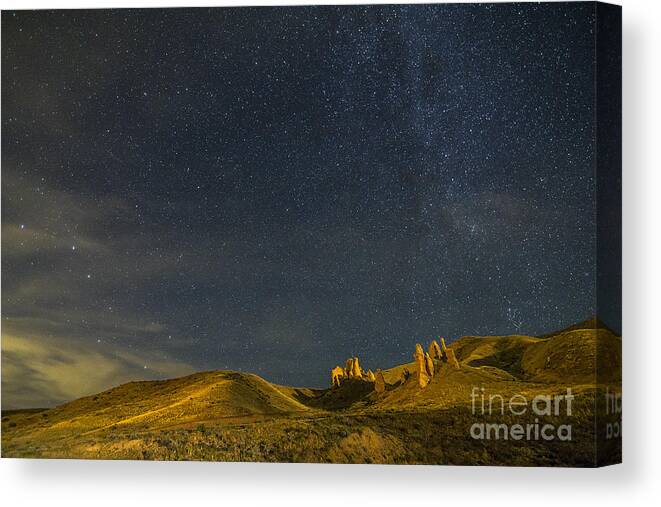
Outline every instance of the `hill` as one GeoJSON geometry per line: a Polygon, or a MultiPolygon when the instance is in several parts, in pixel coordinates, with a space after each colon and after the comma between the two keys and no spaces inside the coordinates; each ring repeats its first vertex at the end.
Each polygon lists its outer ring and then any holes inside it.
{"type": "Polygon", "coordinates": [[[208,421],[249,421],[264,416],[285,415],[309,410],[309,408],[265,380],[255,375],[228,371],[210,371],[170,380],[130,382],[97,394],[70,402],[49,410],[36,411],[15,411],[11,414],[3,413],[3,423],[6,417],[22,427],[16,430],[15,439],[65,439],[107,430],[157,430],[203,424],[208,421]]]}
{"type": "MultiPolygon", "coordinates": [[[[415,363],[408,362],[383,370],[386,392],[376,393],[372,382],[349,378],[333,389],[316,389],[275,385],[253,374],[228,371],[207,371],[172,380],[132,382],[51,409],[2,412],[2,456],[270,461],[495,464],[530,464],[591,465],[594,458],[594,406],[604,382],[616,386],[620,379],[621,339],[608,329],[574,326],[547,337],[515,336],[464,336],[450,345],[460,363],[459,369],[439,362],[434,376],[424,389],[417,384],[415,363]],[[477,416],[471,402],[474,390],[503,397],[563,394],[570,387],[576,397],[573,420],[580,438],[570,446],[510,442],[505,449],[496,442],[472,441],[467,433],[477,416]],[[594,373],[600,367],[599,383],[594,373]]],[[[526,422],[506,414],[505,421],[526,422]]]]}
{"type": "MultiPolygon", "coordinates": [[[[462,363],[474,367],[489,367],[509,375],[518,380],[549,383],[557,382],[581,384],[595,381],[595,372],[597,368],[597,352],[608,364],[621,365],[621,338],[605,327],[596,328],[574,326],[546,337],[514,336],[464,337],[452,345],[462,363]]],[[[600,382],[613,382],[621,379],[621,368],[612,368],[600,373],[600,382]]]]}
{"type": "Polygon", "coordinates": [[[553,331],[539,336],[541,338],[547,338],[570,331],[579,330],[599,329],[603,329],[608,331],[614,334],[616,334],[613,330],[608,327],[603,321],[596,316],[593,316],[585,320],[562,329],[553,331]]]}

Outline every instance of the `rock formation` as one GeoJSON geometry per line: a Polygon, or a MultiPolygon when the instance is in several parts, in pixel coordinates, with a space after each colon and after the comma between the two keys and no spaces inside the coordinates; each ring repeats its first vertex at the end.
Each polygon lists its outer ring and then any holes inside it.
{"type": "Polygon", "coordinates": [[[453,349],[447,349],[446,352],[447,361],[448,365],[452,366],[455,368],[460,368],[460,366],[453,349]]]}
{"type": "Polygon", "coordinates": [[[433,360],[440,360],[442,356],[441,349],[437,341],[433,340],[429,346],[429,355],[432,359],[433,360]]]}
{"type": "Polygon", "coordinates": [[[352,378],[351,377],[353,373],[353,365],[354,357],[347,359],[345,365],[345,371],[348,378],[352,378]]]}
{"type": "Polygon", "coordinates": [[[440,337],[441,345],[441,358],[445,361],[447,361],[447,350],[448,350],[446,346],[445,341],[443,337],[440,337]]]}
{"type": "Polygon", "coordinates": [[[422,388],[426,387],[437,372],[439,372],[443,364],[446,363],[450,366],[456,368],[461,368],[453,349],[450,349],[446,346],[444,338],[440,337],[440,345],[436,340],[432,340],[428,348],[428,353],[424,352],[422,345],[417,343],[414,355],[414,360],[416,364],[417,384],[422,388]]]}
{"type": "Polygon", "coordinates": [[[337,366],[331,370],[331,387],[338,387],[341,383],[346,377],[346,373],[345,369],[340,366],[337,366]]]}
{"type": "Polygon", "coordinates": [[[434,375],[434,365],[433,361],[431,357],[428,353],[425,353],[425,360],[426,372],[429,377],[433,377],[434,375]]]}
{"type": "Polygon", "coordinates": [[[381,369],[380,368],[376,370],[375,381],[375,386],[374,388],[376,393],[379,394],[385,392],[385,380],[381,369]]]}
{"type": "Polygon", "coordinates": [[[426,387],[431,379],[431,377],[428,373],[425,355],[422,346],[418,343],[414,354],[414,358],[416,365],[417,381],[419,386],[422,388],[426,387]]]}
{"type": "MultiPolygon", "coordinates": [[[[445,341],[444,337],[439,337],[440,341],[440,355],[439,357],[440,361],[437,366],[437,370],[440,367],[442,363],[446,363],[450,366],[456,368],[460,368],[460,365],[456,357],[454,350],[447,347],[445,341]]],[[[430,346],[430,351],[434,346],[435,341],[434,340],[430,346]]]]}
{"type": "Polygon", "coordinates": [[[345,367],[337,366],[331,370],[331,386],[334,387],[338,386],[345,380],[349,379],[375,382],[375,376],[371,370],[365,371],[360,368],[359,360],[357,357],[353,357],[346,360],[345,367]]]}
{"type": "MultiPolygon", "coordinates": [[[[439,337],[440,341],[434,340],[429,344],[428,352],[425,352],[421,344],[417,342],[413,358],[416,365],[416,379],[419,387],[425,388],[437,372],[438,373],[445,362],[453,368],[461,368],[453,349],[448,348],[443,337],[439,337]]],[[[361,369],[358,357],[351,357],[346,360],[345,367],[337,366],[331,370],[331,387],[338,387],[346,380],[358,380],[376,383],[374,388],[377,393],[385,392],[385,381],[381,369],[377,369],[376,374],[370,369],[366,371],[361,369]]],[[[407,381],[410,374],[409,370],[403,369],[403,382],[407,381]]]]}
{"type": "Polygon", "coordinates": [[[350,378],[353,378],[358,379],[362,378],[362,373],[359,365],[359,361],[357,357],[353,358],[352,366],[352,370],[350,374],[349,373],[350,378]]]}

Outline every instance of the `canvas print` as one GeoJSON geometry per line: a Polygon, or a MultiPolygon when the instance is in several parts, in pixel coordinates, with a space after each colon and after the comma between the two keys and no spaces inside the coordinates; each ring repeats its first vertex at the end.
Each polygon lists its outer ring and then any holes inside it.
{"type": "Polygon", "coordinates": [[[612,4],[572,3],[456,4],[2,11],[2,457],[165,460],[593,467],[621,462],[621,10],[612,4]]]}

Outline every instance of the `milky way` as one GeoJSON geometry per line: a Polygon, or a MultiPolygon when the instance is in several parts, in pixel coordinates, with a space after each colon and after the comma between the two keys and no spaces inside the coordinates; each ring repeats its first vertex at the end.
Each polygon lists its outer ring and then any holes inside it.
{"type": "Polygon", "coordinates": [[[592,4],[543,4],[4,12],[2,18],[2,267],[3,389],[15,404],[47,404],[134,378],[156,378],[206,369],[254,371],[272,381],[300,385],[327,385],[330,368],[355,354],[366,367],[387,367],[410,359],[415,342],[440,335],[450,339],[469,334],[538,334],[570,325],[595,313],[594,164],[594,8],[592,4]]]}

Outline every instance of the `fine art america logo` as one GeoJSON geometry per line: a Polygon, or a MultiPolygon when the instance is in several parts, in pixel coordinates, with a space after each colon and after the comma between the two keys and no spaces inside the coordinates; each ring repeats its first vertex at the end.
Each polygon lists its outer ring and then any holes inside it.
{"type": "Polygon", "coordinates": [[[541,440],[550,441],[554,440],[565,441],[572,441],[572,424],[553,424],[545,418],[563,418],[572,416],[572,403],[575,397],[569,387],[564,394],[547,395],[541,394],[536,395],[530,399],[520,393],[507,397],[497,394],[485,394],[485,388],[473,386],[471,392],[471,407],[473,416],[498,416],[505,417],[509,420],[519,418],[529,418],[529,422],[506,423],[502,422],[475,422],[470,429],[470,434],[473,439],[480,440],[526,440],[530,441],[541,440]]]}
{"type": "Polygon", "coordinates": [[[622,393],[612,393],[607,386],[605,394],[605,409],[606,439],[608,440],[616,438],[621,438],[621,427],[622,423],[621,419],[622,411],[622,393]]]}

